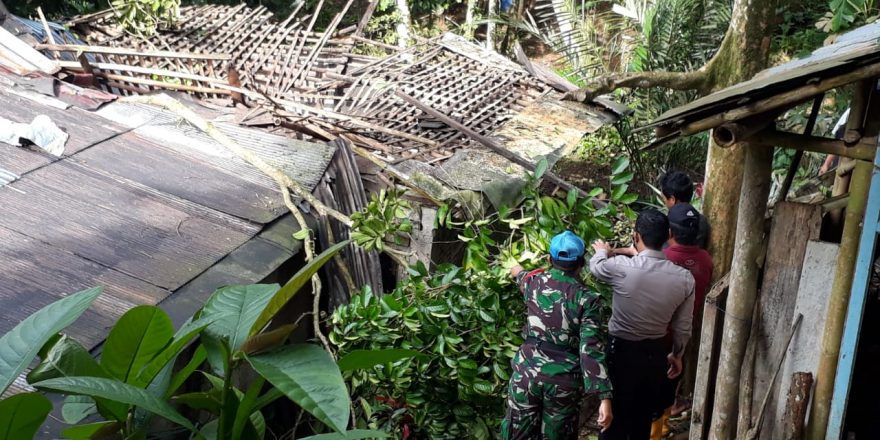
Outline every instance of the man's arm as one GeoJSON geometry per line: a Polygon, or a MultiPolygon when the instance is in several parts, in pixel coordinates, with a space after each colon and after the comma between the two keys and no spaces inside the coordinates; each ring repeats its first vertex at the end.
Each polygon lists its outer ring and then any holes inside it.
{"type": "Polygon", "coordinates": [[[610,246],[603,241],[598,241],[592,244],[595,251],[589,262],[590,270],[593,275],[603,282],[610,282],[615,277],[619,275],[619,271],[616,266],[613,260],[608,257],[611,250],[610,246]]]}
{"type": "Polygon", "coordinates": [[[687,298],[679,305],[674,314],[671,324],[673,335],[673,350],[672,354],[679,357],[683,354],[692,332],[694,300],[695,300],[693,278],[689,283],[689,292],[687,298]]]}
{"type": "Polygon", "coordinates": [[[579,354],[581,367],[584,377],[584,385],[586,394],[598,393],[601,400],[610,399],[612,395],[612,386],[607,371],[603,346],[598,336],[600,329],[598,321],[599,309],[596,300],[592,300],[584,306],[580,321],[580,339],[579,354]]]}

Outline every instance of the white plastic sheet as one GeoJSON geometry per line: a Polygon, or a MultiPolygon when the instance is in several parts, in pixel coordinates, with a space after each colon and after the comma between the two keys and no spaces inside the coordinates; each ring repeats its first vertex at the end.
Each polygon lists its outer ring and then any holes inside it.
{"type": "Polygon", "coordinates": [[[46,115],[37,115],[30,124],[17,123],[0,117],[0,141],[12,145],[17,146],[22,145],[22,139],[26,139],[38,147],[55,156],[59,157],[63,154],[65,145],[69,135],[63,131],[46,115]]]}

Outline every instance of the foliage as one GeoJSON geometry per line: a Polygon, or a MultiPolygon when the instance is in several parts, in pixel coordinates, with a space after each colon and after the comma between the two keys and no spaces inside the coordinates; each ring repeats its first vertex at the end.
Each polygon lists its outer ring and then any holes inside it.
{"type": "Polygon", "coordinates": [[[409,276],[392,292],[379,296],[366,289],[353,297],[350,304],[337,309],[331,319],[333,327],[329,337],[342,355],[351,356],[362,350],[398,348],[414,350],[433,356],[387,361],[372,368],[344,373],[350,382],[352,395],[357,403],[357,427],[389,430],[401,437],[436,438],[489,438],[497,436],[510,369],[509,363],[521,340],[519,333],[524,311],[521,296],[507,273],[515,263],[530,268],[544,266],[550,239],[555,234],[567,228],[587,240],[612,237],[614,220],[635,216],[629,206],[636,198],[626,191],[633,175],[625,158],[616,162],[606,190],[595,188],[589,198],[580,198],[574,190],[561,197],[540,195],[536,181],[547,169],[547,161],[540,161],[524,192],[518,208],[503,208],[489,218],[460,220],[451,206],[440,207],[437,220],[442,226],[460,229],[459,239],[467,244],[467,252],[462,267],[443,263],[432,272],[421,262],[409,268],[409,276]],[[598,209],[594,204],[602,193],[611,202],[598,209]]]}
{"type": "Polygon", "coordinates": [[[860,19],[864,19],[875,13],[876,9],[874,0],[830,0],[828,4],[830,10],[816,23],[816,27],[826,32],[837,32],[848,28],[857,23],[860,19]]]}
{"type": "Polygon", "coordinates": [[[353,241],[366,250],[385,251],[384,243],[389,241],[400,245],[412,230],[412,224],[409,218],[410,204],[401,197],[404,191],[392,189],[387,191],[383,189],[378,194],[372,193],[370,201],[363,211],[352,214],[352,231],[350,235],[353,241]]]}
{"type": "MultiPolygon", "coordinates": [[[[62,414],[73,425],[92,415],[100,415],[105,421],[74,426],[63,431],[64,437],[73,439],[112,438],[146,438],[154,414],[191,431],[193,438],[227,439],[264,438],[266,427],[262,409],[282,396],[288,398],[336,433],[317,438],[339,439],[382,438],[387,434],[372,430],[347,431],[351,404],[342,375],[333,358],[320,347],[308,344],[284,345],[293,325],[282,326],[271,330],[266,328],[280,309],[324,262],[341,250],[345,242],[324,252],[300,271],[282,288],[277,285],[228,286],[217,290],[198,314],[175,331],[168,315],[156,306],[138,306],[126,312],[113,326],[104,344],[100,361],[94,359],[80,343],[58,332],[76,320],[100,294],[99,287],[70,295],[36,312],[0,338],[0,393],[39,355],[41,362],[26,376],[29,383],[41,391],[68,394],[62,414]],[[177,392],[207,359],[208,368],[201,372],[209,384],[208,390],[183,394],[177,392]],[[248,367],[258,374],[244,393],[236,387],[232,378],[248,367]],[[174,375],[171,368],[193,342],[192,357],[174,375]],[[190,406],[194,419],[186,418],[175,406],[190,406]]],[[[50,401],[38,393],[24,393],[0,401],[0,439],[31,439],[52,408],[50,401]]],[[[362,351],[346,361],[345,368],[350,371],[419,354],[412,351],[393,350],[388,352],[362,351]]]]}
{"type": "Polygon", "coordinates": [[[121,26],[131,32],[143,35],[152,35],[161,25],[172,26],[178,19],[181,0],[111,0],[110,4],[121,26]]]}

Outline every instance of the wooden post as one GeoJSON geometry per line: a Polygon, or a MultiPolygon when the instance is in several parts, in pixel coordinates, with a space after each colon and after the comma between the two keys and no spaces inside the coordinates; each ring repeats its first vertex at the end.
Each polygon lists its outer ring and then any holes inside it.
{"type": "Polygon", "coordinates": [[[807,372],[797,372],[792,375],[791,387],[788,392],[784,419],[783,436],[783,440],[800,440],[804,438],[805,426],[805,421],[813,383],[813,377],[811,373],[807,372]]]}
{"type": "Polygon", "coordinates": [[[717,375],[710,437],[720,439],[732,439],[735,434],[740,372],[751,327],[751,315],[757,298],[758,260],[763,249],[765,217],[771,181],[770,177],[773,152],[770,148],[746,148],[741,194],[738,212],[730,279],[730,286],[724,319],[724,328],[717,375]]]}
{"type": "Polygon", "coordinates": [[[705,436],[710,421],[707,416],[713,403],[714,387],[713,375],[709,373],[715,371],[717,366],[718,344],[717,337],[721,324],[721,314],[718,306],[724,304],[726,291],[729,281],[729,274],[726,274],[717,281],[706,296],[703,312],[703,324],[701,328],[699,351],[696,370],[700,373],[696,376],[692,406],[692,413],[689,440],[702,440],[705,436]]]}

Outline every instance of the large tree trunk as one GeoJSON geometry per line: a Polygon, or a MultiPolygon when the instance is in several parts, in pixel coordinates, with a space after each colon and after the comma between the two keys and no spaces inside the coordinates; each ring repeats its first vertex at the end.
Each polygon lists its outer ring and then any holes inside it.
{"type": "MultiPolygon", "coordinates": [[[[731,23],[719,51],[706,67],[706,88],[710,91],[715,91],[742,81],[748,80],[761,70],[767,67],[772,26],[775,16],[777,0],[737,0],[734,5],[731,23]]],[[[739,144],[728,148],[721,148],[710,141],[706,170],[704,212],[712,228],[709,249],[714,261],[713,277],[718,278],[730,271],[736,227],[736,211],[741,190],[745,151],[739,144]]]]}
{"type": "MultiPolygon", "coordinates": [[[[730,271],[731,275],[716,382],[710,437],[714,439],[731,439],[735,436],[739,395],[739,379],[750,329],[749,318],[757,297],[758,267],[757,261],[763,242],[764,217],[769,193],[772,156],[772,149],[765,147],[753,147],[746,151],[746,146],[738,145],[724,149],[711,142],[707,165],[706,199],[704,209],[711,226],[710,248],[715,264],[714,273],[717,278],[730,271]]],[[[715,90],[749,79],[768,65],[769,47],[777,4],[777,0],[737,0],[734,6],[731,23],[719,52],[706,67],[709,87],[715,90]]]]}
{"type": "Polygon", "coordinates": [[[410,12],[407,0],[396,0],[396,4],[400,17],[397,27],[398,44],[402,49],[408,46],[410,38],[410,27],[411,19],[410,12]]]}

